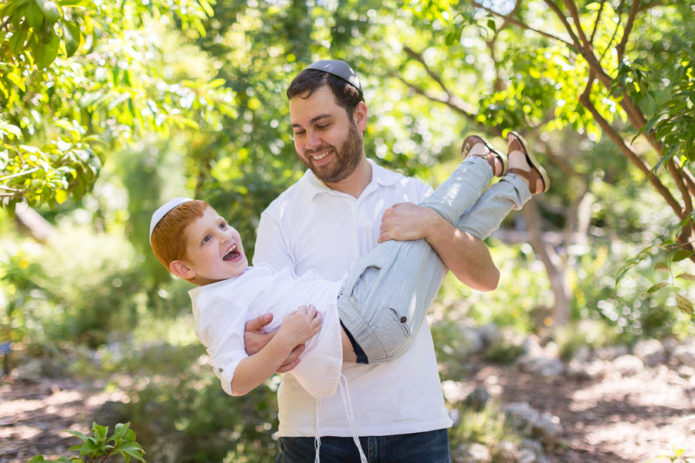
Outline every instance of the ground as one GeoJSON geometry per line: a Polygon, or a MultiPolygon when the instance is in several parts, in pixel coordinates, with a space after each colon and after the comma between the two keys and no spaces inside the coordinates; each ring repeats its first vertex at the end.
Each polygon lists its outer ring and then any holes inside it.
{"type": "MultiPolygon", "coordinates": [[[[523,372],[516,368],[481,364],[473,374],[472,383],[486,387],[492,396],[501,397],[503,403],[527,402],[539,412],[546,412],[559,417],[563,430],[562,443],[550,457],[557,463],[641,463],[664,454],[673,455],[672,445],[688,446],[688,455],[695,455],[695,382],[691,376],[683,375],[665,365],[641,370],[632,375],[625,375],[609,368],[592,378],[574,379],[564,375],[547,378],[523,372]]],[[[658,459],[660,463],[669,459],[658,459]]]]}
{"type": "MultiPolygon", "coordinates": [[[[558,416],[563,429],[562,443],[549,457],[553,462],[562,463],[642,463],[661,454],[672,454],[672,444],[689,444],[689,454],[695,453],[695,381],[692,376],[665,365],[645,369],[627,376],[610,369],[591,378],[577,379],[564,375],[548,378],[526,373],[514,367],[480,363],[475,365],[467,382],[472,386],[485,386],[492,396],[500,397],[503,402],[527,402],[536,410],[558,416]]],[[[107,400],[118,400],[117,392],[109,394],[91,389],[76,379],[43,379],[37,382],[0,382],[0,463],[26,462],[32,456],[40,453],[49,456],[65,455],[64,450],[77,441],[63,432],[66,428],[87,432],[94,412],[107,400]]]]}

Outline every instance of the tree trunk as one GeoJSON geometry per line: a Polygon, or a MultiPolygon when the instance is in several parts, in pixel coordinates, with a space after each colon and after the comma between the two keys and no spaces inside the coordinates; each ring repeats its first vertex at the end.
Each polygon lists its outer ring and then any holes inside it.
{"type": "Polygon", "coordinates": [[[15,220],[22,229],[26,230],[33,239],[41,243],[47,242],[54,232],[54,227],[37,212],[33,209],[24,201],[16,204],[14,212],[15,212],[15,220]]]}
{"type": "Polygon", "coordinates": [[[555,250],[553,246],[544,241],[540,223],[541,217],[537,205],[534,200],[530,200],[522,210],[523,216],[526,222],[529,241],[537,256],[545,266],[554,298],[552,321],[552,326],[556,327],[564,325],[569,322],[571,313],[571,296],[569,287],[566,276],[567,271],[565,263],[555,250]]]}

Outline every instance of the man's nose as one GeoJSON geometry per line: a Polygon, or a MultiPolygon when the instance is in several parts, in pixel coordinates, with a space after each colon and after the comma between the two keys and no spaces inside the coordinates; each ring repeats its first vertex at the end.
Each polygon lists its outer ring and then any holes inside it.
{"type": "Polygon", "coordinates": [[[308,132],[307,130],[306,144],[306,148],[312,150],[317,148],[321,146],[321,141],[316,131],[310,130],[308,132]]]}

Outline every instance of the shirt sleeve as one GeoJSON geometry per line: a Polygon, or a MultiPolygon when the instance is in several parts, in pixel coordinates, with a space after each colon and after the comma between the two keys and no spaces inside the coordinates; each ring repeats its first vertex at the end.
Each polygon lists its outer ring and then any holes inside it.
{"type": "Polygon", "coordinates": [[[261,216],[258,228],[253,261],[254,265],[268,264],[276,270],[286,268],[295,268],[294,261],[286,237],[278,220],[266,211],[261,214],[261,216]]]}
{"type": "Polygon", "coordinates": [[[227,394],[232,395],[231,385],[235,371],[238,365],[247,355],[244,348],[243,332],[244,322],[243,317],[238,316],[241,311],[233,310],[233,301],[217,296],[210,297],[199,297],[194,310],[196,327],[195,332],[199,340],[205,347],[210,358],[215,375],[219,378],[222,388],[227,394]]]}

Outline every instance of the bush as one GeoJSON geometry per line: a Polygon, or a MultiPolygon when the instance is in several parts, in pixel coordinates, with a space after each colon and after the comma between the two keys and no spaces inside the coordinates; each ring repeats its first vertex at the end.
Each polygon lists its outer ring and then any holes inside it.
{"type": "MultiPolygon", "coordinates": [[[[234,398],[225,394],[211,368],[208,358],[200,344],[177,345],[162,342],[140,346],[132,346],[120,360],[108,362],[115,382],[120,378],[128,379],[117,386],[125,389],[130,402],[118,405],[115,415],[120,419],[124,416],[132,423],[141,443],[155,461],[167,453],[178,463],[221,461],[259,463],[273,460],[276,450],[271,431],[277,428],[275,397],[276,380],[270,379],[271,388],[259,388],[242,398],[234,398]]],[[[104,420],[97,415],[96,420],[104,420]]]]}
{"type": "Polygon", "coordinates": [[[106,462],[114,456],[122,457],[128,463],[131,458],[144,462],[144,452],[139,444],[135,439],[135,434],[130,428],[130,423],[119,423],[115,425],[113,435],[108,435],[108,427],[92,423],[92,433],[88,435],[75,431],[65,431],[79,439],[82,443],[71,447],[69,451],[79,450],[79,457],[61,457],[56,460],[46,460],[43,455],[38,455],[30,459],[28,463],[42,463],[50,461],[57,463],[79,463],[106,462]]]}

